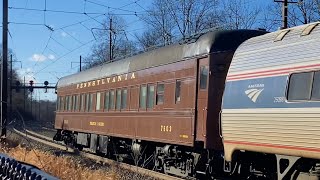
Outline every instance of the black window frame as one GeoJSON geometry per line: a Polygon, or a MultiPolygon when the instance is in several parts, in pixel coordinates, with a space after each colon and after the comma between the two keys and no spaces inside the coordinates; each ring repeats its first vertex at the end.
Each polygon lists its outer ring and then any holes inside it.
{"type": "Polygon", "coordinates": [[[147,109],[151,109],[154,108],[155,102],[155,94],[156,88],[155,84],[151,84],[151,83],[147,85],[147,96],[146,107],[147,109]],[[150,94],[151,92],[150,90],[152,86],[153,88],[153,92],[154,93],[150,94]]]}
{"type": "Polygon", "coordinates": [[[80,93],[80,102],[78,103],[80,103],[79,107],[79,111],[84,112],[85,112],[86,108],[86,93],[82,93],[81,95],[80,93]]]}
{"type": "Polygon", "coordinates": [[[139,91],[139,109],[146,109],[147,107],[147,100],[148,94],[147,94],[148,92],[147,85],[145,84],[141,85],[140,84],[139,91]],[[142,95],[142,89],[145,89],[145,98],[143,99],[144,103],[144,106],[142,106],[142,101],[141,97],[142,99],[141,93],[142,95]]]}
{"type": "Polygon", "coordinates": [[[96,99],[95,108],[96,111],[100,111],[103,110],[102,103],[101,102],[101,98],[102,96],[100,95],[104,93],[100,92],[96,92],[95,95],[96,98],[94,99],[96,99]],[[99,104],[99,109],[97,108],[98,106],[99,104]],[[99,95],[99,100],[98,97],[98,93],[99,95]]]}
{"type": "Polygon", "coordinates": [[[109,92],[109,110],[115,110],[115,104],[116,90],[114,89],[110,89],[109,92]],[[111,95],[113,91],[113,98],[111,98],[111,95]]]}
{"type": "Polygon", "coordinates": [[[156,105],[163,105],[164,103],[165,86],[165,83],[159,82],[158,81],[156,88],[156,105]],[[159,87],[160,85],[164,87],[163,88],[160,92],[159,90],[159,87]],[[162,101],[159,101],[160,98],[158,97],[162,97],[162,101]]]}
{"type": "Polygon", "coordinates": [[[116,105],[115,106],[117,111],[120,111],[121,110],[121,106],[122,100],[121,101],[122,97],[122,89],[116,89],[116,105]]]}
{"type": "Polygon", "coordinates": [[[56,106],[56,110],[59,111],[60,111],[60,96],[57,97],[56,106]]]}
{"type": "MultiPolygon", "coordinates": [[[[316,102],[320,101],[320,98],[313,98],[313,94],[315,82],[315,74],[318,73],[320,77],[320,70],[316,70],[318,71],[304,71],[291,73],[288,77],[287,82],[286,92],[285,97],[286,95],[286,101],[289,102],[311,102],[316,101],[316,102]],[[295,99],[289,98],[290,88],[291,79],[293,75],[303,74],[301,73],[303,73],[312,73],[311,83],[310,84],[310,94],[308,98],[306,99],[295,99]]],[[[318,84],[319,86],[320,84],[320,83],[318,84]]],[[[319,88],[320,90],[320,87],[319,88]]]]}
{"type": "Polygon", "coordinates": [[[204,66],[200,66],[199,83],[199,89],[202,90],[207,90],[208,86],[209,72],[209,66],[207,65],[202,65],[204,66]],[[205,69],[206,69],[205,80],[203,75],[204,69],[205,69]]]}
{"type": "Polygon", "coordinates": [[[121,110],[127,109],[127,105],[128,101],[127,102],[128,96],[128,88],[122,88],[121,97],[121,110]]]}
{"type": "Polygon", "coordinates": [[[103,106],[104,111],[109,111],[110,107],[109,108],[110,103],[109,105],[110,101],[110,93],[108,89],[106,92],[105,90],[104,97],[104,104],[103,102],[104,108],[103,106]]]}
{"type": "Polygon", "coordinates": [[[178,79],[175,81],[175,97],[174,95],[175,100],[175,104],[176,104],[180,103],[182,98],[181,95],[181,90],[182,80],[178,79]],[[180,88],[177,88],[178,87],[180,88]]]}
{"type": "Polygon", "coordinates": [[[75,96],[76,99],[75,102],[76,100],[74,110],[76,112],[80,110],[80,94],[78,94],[76,95],[75,96]]]}

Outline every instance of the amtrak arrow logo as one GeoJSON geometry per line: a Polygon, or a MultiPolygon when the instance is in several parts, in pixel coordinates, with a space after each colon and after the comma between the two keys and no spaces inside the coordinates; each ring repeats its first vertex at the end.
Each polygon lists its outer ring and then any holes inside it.
{"type": "Polygon", "coordinates": [[[251,101],[255,103],[257,100],[259,96],[262,92],[264,89],[265,88],[259,89],[261,88],[257,89],[256,87],[264,87],[264,84],[254,84],[256,85],[251,85],[248,87],[253,89],[249,89],[245,91],[245,92],[249,99],[250,97],[251,101]]]}

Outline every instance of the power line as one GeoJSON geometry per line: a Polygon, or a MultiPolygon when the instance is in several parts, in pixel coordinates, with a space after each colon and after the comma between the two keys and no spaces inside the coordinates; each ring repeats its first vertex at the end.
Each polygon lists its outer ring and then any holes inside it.
{"type": "Polygon", "coordinates": [[[83,42],[82,42],[78,39],[76,38],[71,34],[66,31],[67,30],[62,29],[63,32],[65,33],[69,36],[80,44],[83,44],[83,42]]]}
{"type": "MultiPolygon", "coordinates": [[[[95,15],[99,14],[100,15],[105,15],[108,13],[91,12],[87,12],[71,11],[60,10],[46,9],[29,8],[15,7],[9,7],[9,9],[14,10],[23,10],[28,11],[45,12],[57,13],[74,14],[81,14],[83,15],[88,14],[95,15]]],[[[130,16],[131,15],[135,16],[137,14],[135,13],[117,13],[114,15],[126,15],[130,16]]]]}
{"type": "Polygon", "coordinates": [[[59,56],[59,54],[55,52],[55,51],[48,47],[47,49],[53,53],[57,56],[59,56]]]}
{"type": "Polygon", "coordinates": [[[69,51],[71,50],[65,46],[61,43],[57,41],[57,40],[52,37],[51,38],[51,39],[62,47],[68,50],[69,51]]]}
{"type": "Polygon", "coordinates": [[[137,0],[135,1],[130,3],[126,5],[119,7],[119,9],[121,9],[128,6],[136,3],[142,0],[137,0]]]}
{"type": "Polygon", "coordinates": [[[34,73],[34,75],[35,75],[47,68],[58,61],[59,60],[70,54],[75,51],[95,41],[94,40],[93,38],[92,40],[91,40],[87,42],[82,45],[79,46],[71,50],[63,55],[56,59],[51,63],[41,69],[34,73]]]}
{"type": "Polygon", "coordinates": [[[47,48],[52,36],[53,32],[54,31],[51,32],[46,44],[44,50],[43,48],[42,55],[46,49],[47,48]]]}
{"type": "MultiPolygon", "coordinates": [[[[48,45],[51,39],[53,32],[52,30],[48,39],[44,49],[43,50],[41,54],[43,55],[45,51],[48,47],[48,45]]],[[[35,61],[37,62],[35,63],[34,68],[39,64],[39,61],[35,61]]]]}
{"type": "Polygon", "coordinates": [[[11,22],[8,23],[11,24],[23,25],[38,26],[45,26],[45,24],[41,23],[36,23],[22,22],[15,22],[11,21],[11,22]]]}
{"type": "Polygon", "coordinates": [[[101,25],[104,26],[104,24],[94,18],[93,18],[87,14],[84,14],[87,16],[101,25]]]}
{"type": "MultiPolygon", "coordinates": [[[[86,0],[86,2],[90,2],[89,3],[104,7],[108,8],[109,9],[118,10],[126,12],[136,13],[138,12],[134,11],[118,8],[115,8],[108,6],[95,2],[88,0],[86,0]]],[[[131,2],[130,4],[132,4],[131,2]]]]}
{"type": "Polygon", "coordinates": [[[104,14],[100,14],[102,15],[99,15],[92,17],[89,18],[81,21],[78,21],[78,22],[63,26],[64,27],[56,28],[59,29],[63,29],[73,26],[80,24],[82,25],[82,23],[88,21],[99,17],[104,16],[104,14]]]}

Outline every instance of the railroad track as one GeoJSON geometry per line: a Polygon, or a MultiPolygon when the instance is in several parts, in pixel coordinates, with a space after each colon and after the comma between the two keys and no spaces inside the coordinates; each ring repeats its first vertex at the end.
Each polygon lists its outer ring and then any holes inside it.
{"type": "MultiPolygon", "coordinates": [[[[119,167],[141,174],[161,179],[180,180],[182,179],[168,175],[150,170],[135,166],[123,163],[120,163],[116,161],[92,154],[84,152],[80,152],[80,155],[87,158],[100,162],[103,162],[109,164],[117,164],[119,167]]],[[[20,131],[14,128],[13,130],[18,134],[26,137],[33,140],[44,144],[55,148],[70,152],[75,152],[72,148],[68,148],[64,145],[59,143],[53,142],[52,138],[42,135],[33,131],[27,130],[25,130],[25,132],[20,131]]]]}

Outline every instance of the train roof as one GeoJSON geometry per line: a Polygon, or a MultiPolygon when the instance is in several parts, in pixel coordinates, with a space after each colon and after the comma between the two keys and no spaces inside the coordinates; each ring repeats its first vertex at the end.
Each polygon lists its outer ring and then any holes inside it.
{"type": "Polygon", "coordinates": [[[111,76],[140,70],[185,60],[195,57],[217,52],[232,50],[234,50],[245,40],[251,37],[266,33],[265,31],[251,30],[216,30],[187,39],[184,43],[179,43],[163,47],[140,54],[123,59],[108,63],[103,64],[69,76],[63,77],[58,81],[57,87],[62,87],[70,85],[111,76]]]}
{"type": "Polygon", "coordinates": [[[243,74],[249,73],[253,71],[270,71],[274,69],[285,68],[290,68],[294,66],[304,66],[318,63],[320,53],[319,49],[320,45],[320,22],[317,22],[286,29],[280,30],[260,36],[252,38],[242,43],[236,51],[232,60],[228,75],[243,74]]]}

